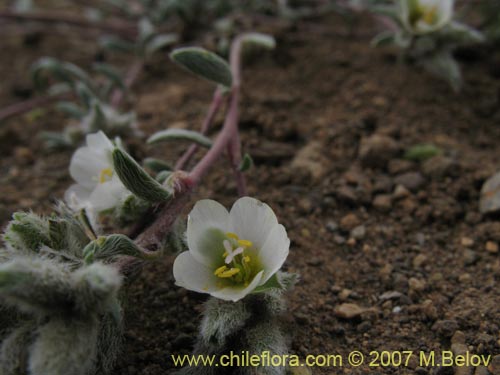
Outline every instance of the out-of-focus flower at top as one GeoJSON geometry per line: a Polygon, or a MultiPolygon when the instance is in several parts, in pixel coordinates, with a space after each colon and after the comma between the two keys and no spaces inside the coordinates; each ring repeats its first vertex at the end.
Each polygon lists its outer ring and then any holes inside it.
{"type": "Polygon", "coordinates": [[[409,32],[413,34],[424,34],[433,32],[441,29],[452,21],[453,13],[454,0],[399,0],[400,4],[400,15],[402,23],[409,32]]]}
{"type": "Polygon", "coordinates": [[[206,293],[223,300],[238,301],[250,293],[259,291],[282,266],[288,255],[290,242],[284,226],[278,223],[276,216],[269,206],[253,198],[244,197],[237,200],[229,212],[220,204],[212,200],[202,200],[196,203],[188,218],[187,231],[187,241],[189,249],[177,257],[174,264],[174,275],[177,285],[196,292],[206,293]]]}

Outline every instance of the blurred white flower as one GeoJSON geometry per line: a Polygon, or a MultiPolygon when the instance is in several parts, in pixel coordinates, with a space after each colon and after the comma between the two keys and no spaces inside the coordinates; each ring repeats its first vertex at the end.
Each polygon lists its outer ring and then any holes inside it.
{"type": "Polygon", "coordinates": [[[436,31],[442,28],[451,22],[453,15],[454,0],[399,0],[400,4],[401,19],[406,29],[413,34],[424,34],[436,31]]]}
{"type": "Polygon", "coordinates": [[[98,213],[115,207],[122,203],[131,193],[127,189],[122,183],[114,171],[111,153],[115,147],[102,131],[96,133],[87,135],[86,140],[87,145],[76,150],[72,157],[70,165],[70,174],[77,183],[71,186],[65,193],[65,199],[69,206],[74,209],[80,209],[85,208],[92,212],[98,213]]]}
{"type": "Polygon", "coordinates": [[[211,200],[202,200],[196,203],[188,218],[187,231],[187,241],[189,250],[180,254],[175,260],[173,270],[177,285],[196,292],[207,293],[222,300],[238,301],[264,284],[281,268],[288,255],[290,242],[284,226],[278,223],[276,216],[269,206],[253,198],[244,197],[237,200],[229,213],[221,204],[211,200]]]}

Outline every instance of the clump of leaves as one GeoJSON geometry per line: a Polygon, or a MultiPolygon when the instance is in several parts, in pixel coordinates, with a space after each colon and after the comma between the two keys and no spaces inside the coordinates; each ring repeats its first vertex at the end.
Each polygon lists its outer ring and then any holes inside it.
{"type": "Polygon", "coordinates": [[[139,251],[127,237],[118,235],[97,238],[94,230],[83,212],[76,214],[61,204],[53,215],[44,217],[31,213],[16,212],[2,236],[6,246],[0,250],[0,304],[4,309],[1,320],[3,339],[0,349],[0,369],[3,374],[22,374],[29,373],[35,375],[58,374],[70,374],[81,375],[110,373],[119,352],[122,336],[122,310],[119,295],[122,278],[117,268],[111,265],[118,255],[139,256],[139,251]]]}
{"type": "Polygon", "coordinates": [[[49,57],[45,57],[37,61],[32,67],[32,76],[36,88],[40,90],[47,90],[52,94],[64,92],[72,93],[78,101],[62,101],[57,104],[58,108],[72,118],[73,122],[65,128],[62,133],[50,132],[43,132],[42,136],[49,147],[72,147],[80,143],[86,134],[92,133],[101,130],[110,135],[126,135],[130,134],[139,135],[135,113],[131,112],[123,113],[110,104],[112,93],[116,90],[120,90],[127,94],[127,89],[122,76],[115,68],[110,65],[101,63],[93,66],[94,77],[76,65],[49,57]]]}

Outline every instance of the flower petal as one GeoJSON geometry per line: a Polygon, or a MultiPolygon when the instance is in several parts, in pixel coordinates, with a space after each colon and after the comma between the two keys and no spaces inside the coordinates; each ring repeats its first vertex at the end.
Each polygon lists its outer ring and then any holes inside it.
{"type": "Polygon", "coordinates": [[[218,265],[220,266],[224,252],[223,242],[226,238],[225,233],[228,229],[229,214],[225,208],[217,202],[212,200],[200,200],[195,205],[188,217],[187,232],[187,241],[189,250],[193,257],[199,262],[207,266],[214,268],[218,265]]]}
{"type": "Polygon", "coordinates": [[[212,296],[223,300],[236,302],[252,292],[258,286],[262,284],[262,278],[265,271],[260,271],[254,278],[250,284],[246,287],[227,287],[210,292],[212,296]]]}
{"type": "Polygon", "coordinates": [[[281,268],[287,257],[289,252],[290,240],[287,235],[286,230],[283,225],[279,224],[273,228],[266,241],[260,250],[258,257],[265,271],[261,283],[262,285],[281,268]]]}
{"type": "Polygon", "coordinates": [[[97,153],[107,153],[115,148],[112,143],[106,135],[101,131],[98,132],[93,134],[87,135],[86,140],[87,146],[93,151],[97,153]]]}
{"type": "Polygon", "coordinates": [[[248,197],[242,197],[234,203],[229,214],[230,218],[231,231],[237,234],[241,239],[250,240],[253,244],[255,248],[259,249],[263,246],[269,235],[272,229],[278,225],[277,219],[272,209],[266,204],[256,199],[248,197]]]}
{"type": "Polygon", "coordinates": [[[64,199],[70,208],[74,210],[79,210],[86,207],[89,203],[90,193],[91,195],[91,190],[87,189],[83,186],[78,184],[74,184],[67,189],[64,195],[64,199]]]}
{"type": "Polygon", "coordinates": [[[92,192],[89,199],[90,205],[94,208],[96,212],[101,212],[115,207],[119,205],[130,193],[117,177],[113,176],[111,180],[98,185],[92,192]]]}
{"type": "Polygon", "coordinates": [[[81,147],[73,154],[70,165],[70,176],[79,184],[90,190],[94,188],[98,183],[98,177],[101,171],[106,168],[109,168],[109,164],[104,156],[94,152],[88,147],[81,147]]]}
{"type": "Polygon", "coordinates": [[[176,285],[196,292],[205,293],[210,293],[217,289],[218,278],[214,274],[214,270],[199,262],[195,259],[190,251],[185,251],[177,256],[174,263],[173,270],[176,285]]]}

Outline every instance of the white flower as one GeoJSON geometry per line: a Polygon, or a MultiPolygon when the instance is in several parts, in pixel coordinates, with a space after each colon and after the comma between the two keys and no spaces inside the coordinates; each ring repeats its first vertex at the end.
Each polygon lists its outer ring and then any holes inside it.
{"type": "Polygon", "coordinates": [[[400,2],[401,19],[406,29],[413,34],[424,34],[436,31],[447,25],[452,20],[453,12],[454,0],[399,0],[400,2]]]}
{"type": "Polygon", "coordinates": [[[282,266],[288,255],[290,242],[284,226],[278,223],[276,216],[269,206],[253,198],[244,197],[237,200],[229,213],[221,204],[211,200],[202,200],[196,203],[188,218],[187,231],[187,240],[189,251],[180,254],[175,260],[173,270],[176,284],[190,290],[211,295],[224,300],[238,301],[268,281],[282,266]]]}
{"type": "Polygon", "coordinates": [[[87,145],[76,150],[72,157],[70,165],[70,174],[77,184],[71,186],[65,193],[65,199],[69,206],[74,209],[86,208],[97,213],[113,208],[119,205],[127,196],[131,194],[122,183],[114,171],[113,166],[111,152],[115,147],[101,130],[97,133],[87,135],[86,140],[87,145]]]}

